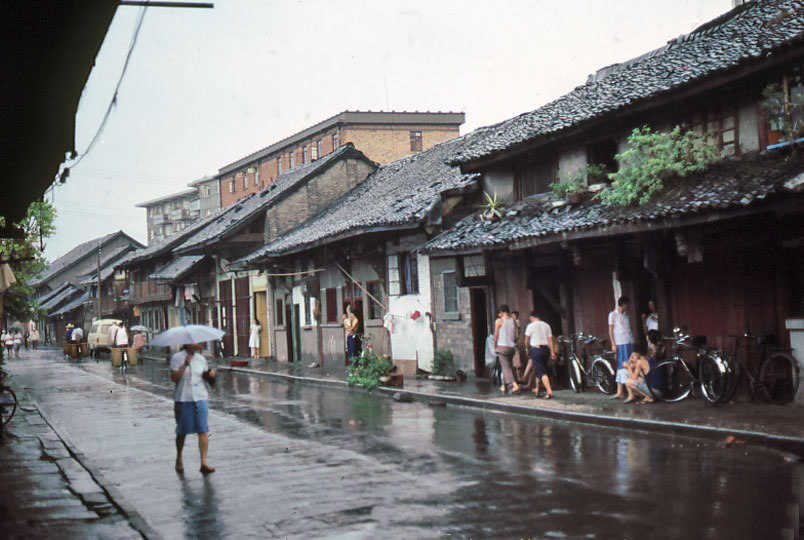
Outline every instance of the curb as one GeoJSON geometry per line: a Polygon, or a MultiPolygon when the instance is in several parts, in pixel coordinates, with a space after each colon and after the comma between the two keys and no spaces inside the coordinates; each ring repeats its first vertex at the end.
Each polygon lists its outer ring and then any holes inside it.
{"type": "MultiPolygon", "coordinates": [[[[585,424],[686,436],[701,437],[713,440],[719,440],[731,435],[748,442],[795,454],[804,459],[804,438],[776,435],[762,432],[666,421],[637,418],[615,417],[582,412],[547,409],[510,403],[500,403],[477,398],[437,394],[395,388],[379,387],[374,390],[388,398],[397,393],[409,396],[416,401],[424,402],[437,401],[449,404],[484,410],[517,414],[534,417],[542,417],[585,424]]],[[[251,374],[319,385],[362,390],[357,387],[349,387],[345,381],[309,377],[237,367],[217,366],[219,370],[251,374]]]]}
{"type": "Polygon", "coordinates": [[[118,508],[130,525],[146,539],[161,539],[162,536],[152,529],[136,510],[123,496],[118,489],[99,472],[90,466],[88,459],[67,436],[59,430],[34,399],[29,400],[43,419],[63,443],[72,457],[83,467],[96,483],[106,494],[110,502],[118,508]]]}

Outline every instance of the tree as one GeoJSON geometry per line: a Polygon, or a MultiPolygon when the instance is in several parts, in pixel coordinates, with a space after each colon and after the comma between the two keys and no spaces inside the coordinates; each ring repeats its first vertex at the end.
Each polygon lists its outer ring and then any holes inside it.
{"type": "MultiPolygon", "coordinates": [[[[35,320],[46,314],[39,306],[34,297],[34,290],[30,283],[33,278],[41,273],[48,264],[43,255],[44,241],[55,233],[55,208],[47,201],[31,203],[25,219],[15,225],[22,233],[20,238],[0,238],[0,264],[8,263],[15,276],[16,281],[3,296],[3,300],[0,304],[0,321],[5,321],[4,315],[19,321],[35,320]]],[[[6,227],[5,219],[0,215],[0,227],[6,227]]]]}

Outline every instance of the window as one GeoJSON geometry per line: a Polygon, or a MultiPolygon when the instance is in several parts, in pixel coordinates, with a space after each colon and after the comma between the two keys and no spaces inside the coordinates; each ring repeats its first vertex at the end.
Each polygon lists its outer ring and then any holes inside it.
{"type": "Polygon", "coordinates": [[[308,163],[308,148],[305,144],[302,149],[302,163],[304,164],[308,163]]]}
{"type": "Polygon", "coordinates": [[[332,140],[332,145],[333,151],[337,150],[339,147],[339,137],[338,132],[336,132],[331,135],[332,140]]]}
{"type": "Polygon", "coordinates": [[[281,156],[277,158],[276,157],[278,175],[279,174],[281,174],[283,169],[282,168],[282,158],[281,156]]]}
{"type": "Polygon", "coordinates": [[[337,289],[335,288],[325,288],[326,310],[326,323],[338,323],[337,289]]]}
{"type": "Polygon", "coordinates": [[[486,275],[485,260],[484,255],[472,255],[463,257],[464,275],[466,277],[481,277],[486,275]]]}
{"type": "Polygon", "coordinates": [[[154,234],[154,230],[151,230],[149,236],[151,240],[153,240],[155,235],[154,234]]]}
{"type": "Polygon", "coordinates": [[[418,278],[417,257],[415,253],[408,252],[389,256],[388,263],[389,295],[395,295],[418,294],[418,278]]]}
{"type": "Polygon", "coordinates": [[[370,295],[367,299],[368,305],[368,310],[367,319],[379,319],[383,317],[382,308],[372,297],[376,298],[377,300],[382,301],[382,293],[380,283],[380,281],[368,281],[366,284],[366,289],[370,295]]]}
{"type": "Polygon", "coordinates": [[[290,159],[290,169],[296,168],[295,167],[295,152],[293,151],[291,151],[289,161],[290,159]]]}
{"type": "Polygon", "coordinates": [[[229,191],[230,193],[234,193],[235,191],[235,179],[231,179],[229,185],[229,191]]]}
{"type": "Polygon", "coordinates": [[[246,174],[244,174],[243,179],[243,189],[246,190],[248,189],[248,179],[246,174]]]}
{"type": "Polygon", "coordinates": [[[205,217],[211,215],[211,209],[205,209],[204,214],[205,217]]]}
{"type": "Polygon", "coordinates": [[[456,271],[444,271],[442,275],[444,310],[445,313],[454,313],[458,312],[458,301],[456,271]]]}
{"type": "Polygon", "coordinates": [[[316,154],[314,158],[315,159],[319,158],[319,157],[323,156],[323,149],[322,140],[318,140],[316,144],[316,154]]]}
{"type": "Polygon", "coordinates": [[[718,103],[697,111],[693,115],[690,123],[692,131],[698,134],[708,134],[711,143],[716,144],[722,156],[729,156],[739,152],[737,125],[737,112],[734,106],[722,103],[718,103]]]}
{"type": "Polygon", "coordinates": [[[530,196],[548,192],[550,189],[550,184],[556,181],[558,168],[556,159],[552,157],[544,161],[534,163],[521,169],[516,172],[514,180],[514,195],[516,201],[530,196]]]}
{"type": "Polygon", "coordinates": [[[589,165],[599,165],[605,167],[605,172],[600,176],[587,178],[587,185],[599,183],[608,183],[607,173],[617,172],[619,169],[619,164],[615,157],[618,152],[618,145],[616,140],[612,139],[605,139],[591,144],[587,147],[587,161],[589,165]]]}
{"type": "Polygon", "coordinates": [[[276,326],[283,326],[284,322],[284,306],[283,299],[279,298],[281,299],[276,299],[276,309],[274,314],[275,316],[275,322],[276,326]]]}
{"type": "Polygon", "coordinates": [[[410,131],[410,150],[413,152],[422,152],[422,131],[410,131]]]}
{"type": "Polygon", "coordinates": [[[208,185],[204,185],[203,187],[202,185],[201,191],[202,197],[209,197],[210,195],[210,189],[208,185]]]}

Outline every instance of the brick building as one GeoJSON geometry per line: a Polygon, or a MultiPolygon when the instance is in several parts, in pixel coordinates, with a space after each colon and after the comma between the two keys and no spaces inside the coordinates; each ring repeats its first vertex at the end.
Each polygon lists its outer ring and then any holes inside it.
{"type": "Polygon", "coordinates": [[[426,150],[439,143],[459,136],[460,127],[465,121],[465,113],[439,112],[385,112],[345,111],[221,168],[218,174],[221,206],[225,207],[246,196],[270,184],[282,173],[318,159],[351,142],[372,161],[383,164],[426,150]]]}

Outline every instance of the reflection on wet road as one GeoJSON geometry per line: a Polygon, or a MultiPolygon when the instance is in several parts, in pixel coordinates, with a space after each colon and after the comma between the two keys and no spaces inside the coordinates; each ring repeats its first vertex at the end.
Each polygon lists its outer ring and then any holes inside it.
{"type": "MultiPolygon", "coordinates": [[[[237,416],[268,431],[295,438],[310,439],[354,451],[419,474],[446,473],[453,481],[447,493],[434,498],[428,493],[415,494],[398,510],[409,524],[427,530],[440,530],[458,537],[571,537],[608,538],[615,537],[784,538],[797,520],[798,469],[779,454],[754,447],[726,448],[708,441],[562,423],[554,421],[450,407],[432,407],[422,403],[401,404],[357,390],[347,391],[256,376],[219,372],[219,382],[211,396],[211,407],[237,416]]],[[[148,362],[125,380],[130,385],[169,397],[173,391],[164,365],[148,362]]],[[[371,508],[355,520],[371,519],[371,508]]],[[[207,492],[202,497],[202,504],[215,495],[207,492]]]]}

